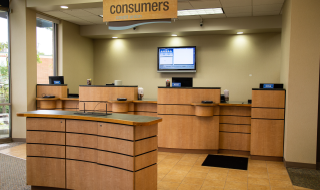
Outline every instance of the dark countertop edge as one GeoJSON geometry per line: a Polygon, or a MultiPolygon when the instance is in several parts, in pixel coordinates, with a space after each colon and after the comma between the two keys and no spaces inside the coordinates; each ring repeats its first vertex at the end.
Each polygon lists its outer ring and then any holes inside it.
{"type": "Polygon", "coordinates": [[[284,90],[284,91],[287,89],[279,88],[252,88],[252,90],[284,90]]]}
{"type": "Polygon", "coordinates": [[[67,86],[67,84],[38,84],[36,85],[43,86],[67,86]]]}
{"type": "Polygon", "coordinates": [[[183,89],[221,89],[221,87],[172,87],[158,86],[158,88],[168,88],[183,89]]]}
{"type": "Polygon", "coordinates": [[[138,87],[138,85],[79,85],[79,87],[138,87]]]}

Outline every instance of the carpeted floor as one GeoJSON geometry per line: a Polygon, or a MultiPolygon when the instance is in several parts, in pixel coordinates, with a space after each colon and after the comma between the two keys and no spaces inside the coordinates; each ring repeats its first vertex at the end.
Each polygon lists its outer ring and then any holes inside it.
{"type": "Polygon", "coordinates": [[[287,168],[287,170],[293,185],[294,185],[307,188],[316,190],[320,190],[320,172],[319,170],[303,169],[291,168],[287,168]]]}
{"type": "MultiPolygon", "coordinates": [[[[26,185],[26,162],[25,160],[6,155],[0,153],[0,189],[3,190],[30,190],[31,188],[32,187],[26,185]]],[[[15,143],[1,144],[0,145],[0,150],[17,146],[24,143],[17,142],[13,142],[15,143]]]]}

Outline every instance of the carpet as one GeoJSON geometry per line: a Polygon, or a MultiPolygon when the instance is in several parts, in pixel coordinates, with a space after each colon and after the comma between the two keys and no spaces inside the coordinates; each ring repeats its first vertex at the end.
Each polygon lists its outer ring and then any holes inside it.
{"type": "MultiPolygon", "coordinates": [[[[0,189],[3,190],[31,190],[31,186],[27,186],[26,183],[26,161],[22,159],[17,158],[3,154],[0,153],[0,189]]],[[[17,146],[24,143],[18,142],[20,143],[14,143],[0,144],[0,150],[17,146]]]]}
{"type": "Polygon", "coordinates": [[[233,169],[247,170],[248,164],[248,158],[240,157],[227,156],[219,155],[211,155],[209,154],[206,158],[204,162],[203,161],[202,166],[206,166],[217,167],[233,169]]]}
{"type": "Polygon", "coordinates": [[[302,187],[316,190],[320,190],[320,171],[318,170],[305,169],[291,168],[287,168],[287,170],[293,185],[302,187]]]}

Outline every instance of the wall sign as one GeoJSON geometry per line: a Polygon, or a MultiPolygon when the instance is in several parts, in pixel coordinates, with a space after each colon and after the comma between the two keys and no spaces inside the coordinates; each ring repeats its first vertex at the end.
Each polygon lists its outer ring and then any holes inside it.
{"type": "Polygon", "coordinates": [[[177,0],[152,0],[148,1],[144,0],[103,0],[103,21],[106,22],[119,21],[142,20],[156,19],[173,18],[177,18],[177,0]]]}

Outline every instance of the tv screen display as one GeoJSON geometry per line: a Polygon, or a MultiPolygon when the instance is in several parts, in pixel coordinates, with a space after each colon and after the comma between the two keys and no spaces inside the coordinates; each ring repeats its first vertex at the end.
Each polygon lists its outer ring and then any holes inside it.
{"type": "Polygon", "coordinates": [[[196,72],[196,46],[185,46],[183,47],[158,47],[158,72],[196,72]]]}

